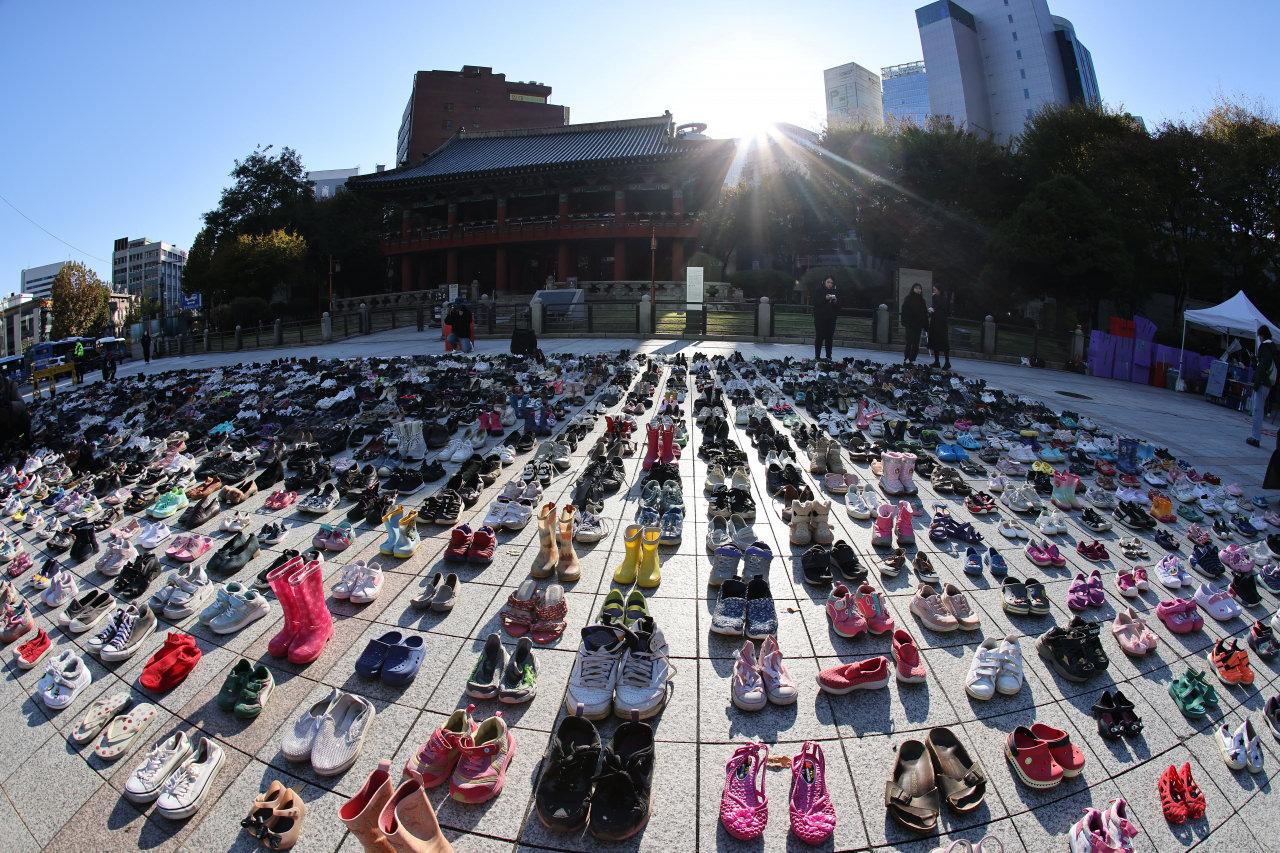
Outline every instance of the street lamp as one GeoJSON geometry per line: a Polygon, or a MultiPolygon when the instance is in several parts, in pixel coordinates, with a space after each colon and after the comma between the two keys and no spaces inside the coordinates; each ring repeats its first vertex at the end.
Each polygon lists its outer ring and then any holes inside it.
{"type": "Polygon", "coordinates": [[[656,231],[656,224],[651,223],[651,239],[650,243],[651,253],[651,304],[656,305],[656,250],[657,246],[656,231]]]}

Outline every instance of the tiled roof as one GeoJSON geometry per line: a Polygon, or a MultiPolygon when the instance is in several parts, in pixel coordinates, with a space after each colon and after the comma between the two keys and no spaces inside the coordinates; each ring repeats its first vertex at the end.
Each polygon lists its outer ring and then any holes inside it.
{"type": "Polygon", "coordinates": [[[460,132],[419,164],[349,180],[349,184],[372,188],[466,175],[555,166],[565,164],[637,158],[659,157],[687,152],[708,144],[705,140],[680,139],[675,136],[670,115],[656,117],[539,129],[483,132],[460,132]]]}

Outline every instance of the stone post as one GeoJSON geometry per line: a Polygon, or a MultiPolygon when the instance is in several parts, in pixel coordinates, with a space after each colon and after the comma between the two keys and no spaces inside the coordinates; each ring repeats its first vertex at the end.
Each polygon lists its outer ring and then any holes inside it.
{"type": "Polygon", "coordinates": [[[639,304],[639,334],[642,339],[650,337],[653,333],[652,324],[653,320],[652,305],[649,294],[645,293],[640,299],[639,304]]]}
{"type": "Polygon", "coordinates": [[[321,332],[323,341],[328,342],[332,340],[333,335],[331,314],[328,312],[323,312],[321,319],[321,332]]]}
{"type": "Polygon", "coordinates": [[[279,346],[283,345],[283,328],[281,319],[277,318],[274,322],[273,327],[273,343],[275,346],[279,346]]]}
{"type": "Polygon", "coordinates": [[[889,310],[887,305],[882,303],[875,310],[873,329],[873,341],[878,344],[887,345],[889,342],[889,310]]]}
{"type": "Polygon", "coordinates": [[[203,348],[205,352],[210,352],[209,330],[207,326],[203,331],[203,348]]]}
{"type": "Polygon", "coordinates": [[[768,296],[762,296],[759,301],[757,317],[757,339],[762,340],[770,336],[771,332],[772,316],[772,308],[768,296]]]}
{"type": "Polygon", "coordinates": [[[541,336],[543,332],[544,316],[544,306],[542,300],[536,296],[530,301],[531,321],[531,328],[536,336],[541,336]]]}
{"type": "Polygon", "coordinates": [[[419,299],[416,309],[416,321],[417,331],[421,332],[424,331],[425,325],[425,315],[423,303],[419,299]]]}
{"type": "Polygon", "coordinates": [[[360,334],[368,334],[371,330],[369,311],[367,303],[361,302],[359,306],[360,322],[360,334]]]}
{"type": "Polygon", "coordinates": [[[242,349],[243,343],[242,328],[240,324],[235,325],[235,333],[234,337],[235,341],[235,349],[238,351],[242,349]]]}
{"type": "Polygon", "coordinates": [[[1077,325],[1072,333],[1071,346],[1071,357],[1074,362],[1081,363],[1084,361],[1084,336],[1081,326],[1077,325]]]}
{"type": "Polygon", "coordinates": [[[996,347],[996,338],[997,330],[996,323],[992,315],[988,315],[984,318],[982,330],[982,351],[984,355],[994,355],[996,347]]]}

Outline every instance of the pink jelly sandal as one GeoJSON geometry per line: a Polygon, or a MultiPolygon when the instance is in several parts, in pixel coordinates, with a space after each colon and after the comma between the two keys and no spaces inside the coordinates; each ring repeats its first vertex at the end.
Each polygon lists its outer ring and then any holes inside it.
{"type": "Polygon", "coordinates": [[[820,744],[806,740],[800,754],[792,758],[792,779],[789,804],[791,829],[799,839],[811,845],[819,844],[832,834],[836,823],[836,813],[825,783],[825,757],[820,744]]]}
{"type": "Polygon", "coordinates": [[[518,637],[526,635],[534,621],[537,591],[536,582],[527,578],[518,589],[510,594],[507,603],[500,612],[499,616],[503,629],[509,636],[518,637]]]}
{"type": "Polygon", "coordinates": [[[1078,573],[1067,591],[1067,605],[1073,610],[1082,610],[1087,608],[1091,605],[1088,585],[1088,581],[1082,573],[1078,573]]]}
{"type": "Polygon", "coordinates": [[[727,832],[736,839],[748,841],[758,838],[762,835],[768,821],[768,800],[764,785],[768,746],[758,742],[752,742],[737,749],[726,765],[726,778],[720,806],[720,819],[727,832]]]}

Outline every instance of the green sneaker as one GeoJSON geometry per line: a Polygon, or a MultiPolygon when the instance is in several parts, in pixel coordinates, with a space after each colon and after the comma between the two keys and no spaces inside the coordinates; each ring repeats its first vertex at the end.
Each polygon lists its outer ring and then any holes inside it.
{"type": "Polygon", "coordinates": [[[624,599],[620,590],[613,588],[608,594],[600,613],[599,622],[603,625],[618,625],[624,623],[625,615],[624,599]]]}
{"type": "Polygon", "coordinates": [[[627,597],[625,610],[624,625],[629,627],[641,619],[649,616],[646,597],[637,589],[632,589],[627,597]]]}
{"type": "Polygon", "coordinates": [[[229,673],[216,698],[218,706],[223,710],[229,712],[233,710],[239,701],[242,688],[253,675],[255,667],[248,660],[241,658],[229,673]]]}
{"type": "Polygon", "coordinates": [[[504,670],[499,689],[498,698],[500,702],[507,704],[518,704],[530,701],[536,696],[537,684],[537,664],[530,638],[526,636],[520,638],[515,649],[504,670]]]}
{"type": "Polygon", "coordinates": [[[1188,504],[1181,504],[1177,510],[1177,515],[1190,522],[1195,523],[1201,521],[1204,517],[1202,513],[1194,507],[1188,504]]]}
{"type": "Polygon", "coordinates": [[[267,703],[274,688],[274,680],[270,670],[264,666],[260,665],[254,668],[240,690],[239,700],[234,707],[234,715],[239,718],[246,719],[254,719],[261,713],[267,703]]]}

